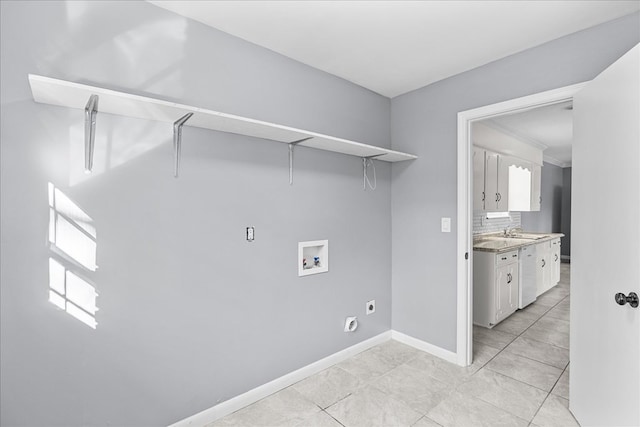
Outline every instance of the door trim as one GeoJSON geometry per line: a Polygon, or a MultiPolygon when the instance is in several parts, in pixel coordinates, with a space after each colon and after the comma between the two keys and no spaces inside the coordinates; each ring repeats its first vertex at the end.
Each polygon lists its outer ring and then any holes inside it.
{"type": "Polygon", "coordinates": [[[522,112],[535,108],[571,100],[574,94],[583,88],[588,82],[583,82],[567,86],[465,111],[458,112],[457,171],[457,270],[457,342],[456,353],[458,366],[469,366],[472,362],[473,291],[472,286],[473,260],[472,239],[472,218],[473,214],[472,195],[472,159],[471,126],[473,122],[509,113],[522,112]],[[468,260],[464,259],[466,253],[470,254],[468,260]]]}

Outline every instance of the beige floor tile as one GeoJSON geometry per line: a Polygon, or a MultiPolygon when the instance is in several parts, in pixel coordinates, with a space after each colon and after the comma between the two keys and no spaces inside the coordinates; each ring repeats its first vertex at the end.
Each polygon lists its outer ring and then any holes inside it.
{"type": "Polygon", "coordinates": [[[424,353],[406,363],[406,365],[426,374],[439,381],[452,386],[456,386],[467,379],[481,367],[478,364],[467,367],[462,367],[426,353],[424,353]]]}
{"type": "Polygon", "coordinates": [[[424,416],[415,423],[412,427],[440,427],[442,426],[429,418],[425,416],[424,416]]]}
{"type": "Polygon", "coordinates": [[[372,385],[396,399],[404,403],[421,414],[425,414],[439,403],[453,391],[453,386],[447,384],[439,381],[430,376],[426,371],[419,370],[407,365],[401,365],[374,381],[372,385]]]}
{"type": "Polygon", "coordinates": [[[428,417],[444,427],[455,426],[469,426],[480,427],[484,426],[493,427],[516,427],[521,426],[526,427],[529,423],[527,420],[521,419],[505,411],[474,397],[458,392],[456,392],[442,402],[427,414],[428,417]]]}
{"type": "Polygon", "coordinates": [[[501,322],[492,329],[494,330],[509,333],[515,335],[519,335],[537,321],[541,317],[535,315],[523,312],[516,312],[501,322]]]}
{"type": "Polygon", "coordinates": [[[559,304],[547,312],[545,316],[562,320],[569,322],[570,318],[570,310],[567,308],[561,307],[560,304],[559,304]]]}
{"type": "Polygon", "coordinates": [[[540,427],[579,427],[579,425],[571,413],[568,408],[569,404],[568,400],[561,397],[550,394],[533,420],[532,423],[540,427]]]}
{"type": "Polygon", "coordinates": [[[500,349],[495,348],[474,340],[473,343],[473,359],[471,367],[473,371],[473,369],[479,369],[481,368],[500,352],[500,349]]]}
{"type": "Polygon", "coordinates": [[[327,413],[324,411],[319,411],[295,424],[288,424],[294,427],[341,427],[343,426],[327,413]]]}
{"type": "Polygon", "coordinates": [[[474,325],[473,328],[473,339],[487,345],[501,350],[507,346],[511,342],[516,338],[516,335],[504,332],[499,331],[494,329],[489,329],[474,325]]]}
{"type": "Polygon", "coordinates": [[[336,365],[358,378],[363,382],[367,382],[388,372],[392,369],[399,365],[399,363],[386,355],[384,351],[379,351],[372,348],[359,354],[336,365]]]}
{"type": "Polygon", "coordinates": [[[418,421],[423,415],[408,406],[374,387],[368,386],[349,396],[326,409],[327,412],[340,423],[347,427],[392,426],[410,426],[418,421]]]}
{"type": "Polygon", "coordinates": [[[423,352],[407,345],[394,340],[390,340],[371,349],[373,352],[377,352],[389,360],[396,366],[405,363],[423,352]]]}
{"type": "Polygon", "coordinates": [[[323,409],[333,404],[359,389],[364,383],[355,376],[337,366],[334,366],[319,373],[309,377],[291,386],[302,395],[323,409]]]}
{"type": "Polygon", "coordinates": [[[560,297],[556,295],[551,294],[547,295],[548,294],[544,294],[536,298],[535,303],[539,305],[545,305],[543,306],[553,307],[557,305],[565,296],[560,297]]]}
{"type": "Polygon", "coordinates": [[[486,365],[486,368],[510,377],[548,392],[551,390],[562,373],[562,370],[533,360],[505,352],[502,352],[486,365]]]}
{"type": "Polygon", "coordinates": [[[537,304],[534,302],[528,306],[523,309],[518,312],[520,312],[536,316],[539,318],[551,309],[551,307],[537,304]]]}
{"type": "Polygon", "coordinates": [[[551,393],[569,400],[569,386],[570,376],[569,367],[563,372],[563,373],[558,381],[552,390],[551,393]]]}
{"type": "Polygon", "coordinates": [[[544,327],[544,323],[540,325],[537,323],[533,325],[521,335],[522,337],[554,345],[554,346],[569,349],[570,341],[569,333],[566,333],[544,327]]]}
{"type": "Polygon", "coordinates": [[[520,418],[531,421],[545,399],[548,393],[537,388],[503,375],[492,371],[488,369],[482,369],[467,381],[458,387],[457,391],[473,396],[502,409],[520,418]]]}
{"type": "Polygon", "coordinates": [[[227,426],[261,426],[294,425],[319,411],[319,407],[305,398],[292,388],[287,388],[223,418],[211,424],[212,427],[227,426]]]}
{"type": "Polygon", "coordinates": [[[566,334],[570,334],[570,323],[567,321],[547,316],[543,316],[538,322],[537,321],[535,327],[543,328],[547,330],[551,330],[559,332],[566,334]]]}
{"type": "Polygon", "coordinates": [[[555,367],[563,370],[569,362],[569,350],[564,348],[554,346],[550,344],[533,340],[520,336],[509,345],[504,351],[541,362],[555,367]]]}

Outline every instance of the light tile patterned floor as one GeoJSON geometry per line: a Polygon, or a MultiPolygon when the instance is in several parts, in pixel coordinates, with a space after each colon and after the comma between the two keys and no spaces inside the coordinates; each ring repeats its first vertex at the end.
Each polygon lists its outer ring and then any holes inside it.
{"type": "Polygon", "coordinates": [[[275,426],[336,427],[403,426],[450,426],[471,427],[480,426],[567,427],[579,425],[568,410],[569,384],[569,264],[561,264],[561,283],[540,297],[535,303],[511,316],[491,330],[474,326],[474,363],[469,367],[463,368],[395,341],[390,341],[366,351],[215,422],[209,427],[228,426],[266,427],[275,426]]]}

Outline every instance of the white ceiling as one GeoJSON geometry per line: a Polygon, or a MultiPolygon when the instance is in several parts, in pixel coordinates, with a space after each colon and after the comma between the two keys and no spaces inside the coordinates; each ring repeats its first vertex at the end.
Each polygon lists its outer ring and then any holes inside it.
{"type": "Polygon", "coordinates": [[[570,166],[572,157],[571,147],[573,138],[573,123],[572,100],[562,103],[541,107],[520,113],[505,115],[486,120],[485,123],[530,144],[544,149],[543,154],[546,161],[561,167],[570,166]]]}
{"type": "Polygon", "coordinates": [[[522,0],[498,1],[197,1],[149,1],[153,4],[190,18],[345,79],[388,97],[393,97],[549,41],[640,10],[640,1],[555,0],[539,1],[522,0]]]}

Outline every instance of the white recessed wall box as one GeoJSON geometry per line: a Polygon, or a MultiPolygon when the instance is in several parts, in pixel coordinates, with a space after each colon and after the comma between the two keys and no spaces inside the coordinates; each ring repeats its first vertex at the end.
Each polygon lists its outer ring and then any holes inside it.
{"type": "Polygon", "coordinates": [[[326,272],[329,270],[328,240],[318,240],[316,241],[299,242],[298,247],[298,276],[304,276],[326,272]]]}

